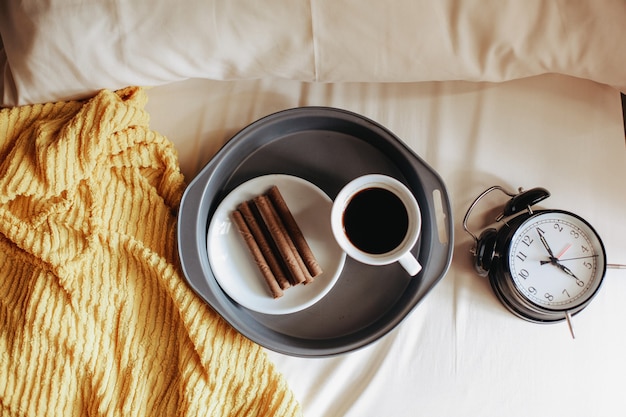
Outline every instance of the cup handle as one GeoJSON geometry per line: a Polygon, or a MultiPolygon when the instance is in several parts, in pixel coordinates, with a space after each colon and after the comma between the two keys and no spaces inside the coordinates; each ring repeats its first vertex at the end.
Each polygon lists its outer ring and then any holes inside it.
{"type": "Polygon", "coordinates": [[[421,266],[414,256],[409,252],[405,253],[398,261],[403,268],[412,276],[414,276],[418,274],[422,268],[421,266]]]}

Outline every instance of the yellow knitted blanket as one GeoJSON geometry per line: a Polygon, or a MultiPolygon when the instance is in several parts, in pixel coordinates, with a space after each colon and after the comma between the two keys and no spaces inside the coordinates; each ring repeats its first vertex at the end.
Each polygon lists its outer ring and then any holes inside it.
{"type": "Polygon", "coordinates": [[[261,348],[236,332],[188,288],[179,269],[175,235],[177,210],[184,186],[174,148],[166,138],[149,129],[149,117],[144,108],[147,96],[141,88],[128,88],[117,92],[103,91],[87,102],[62,102],[0,110],[0,416],[176,416],[284,416],[302,414],[293,394],[261,348]]]}

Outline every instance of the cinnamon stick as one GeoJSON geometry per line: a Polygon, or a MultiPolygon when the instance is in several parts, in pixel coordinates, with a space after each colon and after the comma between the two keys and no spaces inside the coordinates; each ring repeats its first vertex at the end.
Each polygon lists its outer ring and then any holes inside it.
{"type": "Polygon", "coordinates": [[[241,214],[266,261],[281,289],[285,290],[291,286],[287,276],[283,270],[277,257],[275,252],[266,237],[257,218],[253,212],[249,202],[245,201],[238,206],[237,208],[241,214]]]}
{"type": "Polygon", "coordinates": [[[310,275],[288,234],[278,215],[272,206],[269,198],[265,195],[260,195],[252,199],[255,205],[258,209],[271,237],[274,241],[279,252],[285,263],[293,281],[292,283],[296,285],[307,281],[307,275],[310,275]]]}
{"type": "Polygon", "coordinates": [[[301,230],[283,198],[277,186],[273,185],[267,192],[267,193],[286,229],[302,258],[311,277],[314,278],[321,274],[323,271],[316,259],[301,230]]]}
{"type": "Polygon", "coordinates": [[[241,213],[237,209],[231,213],[231,218],[235,224],[248,247],[266,282],[274,298],[278,298],[283,295],[283,291],[276,280],[259,247],[245,221],[241,213]]]}

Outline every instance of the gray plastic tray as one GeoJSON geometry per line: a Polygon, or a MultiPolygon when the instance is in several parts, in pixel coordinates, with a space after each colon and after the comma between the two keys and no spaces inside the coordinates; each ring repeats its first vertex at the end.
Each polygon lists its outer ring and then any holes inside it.
{"type": "Polygon", "coordinates": [[[328,107],[302,107],[279,112],[260,119],[242,130],[227,142],[187,187],[181,202],[177,237],[182,268],[190,286],[219,314],[239,332],[256,343],[275,351],[295,356],[318,357],[333,355],[358,349],[382,337],[401,322],[446,273],[452,259],[453,243],[453,229],[451,209],[445,186],[438,174],[389,131],[377,123],[352,112],[328,107]],[[299,176],[315,184],[333,198],[346,183],[358,176],[370,173],[383,173],[399,179],[412,190],[421,208],[423,220],[421,237],[413,250],[424,269],[412,279],[397,263],[378,267],[365,265],[348,258],[337,284],[321,301],[306,309],[289,315],[266,315],[249,310],[237,304],[223,292],[212,274],[206,249],[206,233],[211,216],[223,198],[238,185],[252,178],[270,173],[281,173],[299,176]]]}

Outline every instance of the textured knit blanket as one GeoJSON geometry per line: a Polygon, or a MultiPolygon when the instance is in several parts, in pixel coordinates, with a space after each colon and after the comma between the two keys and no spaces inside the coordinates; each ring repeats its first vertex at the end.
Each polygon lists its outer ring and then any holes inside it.
{"type": "Polygon", "coordinates": [[[130,88],[116,92],[103,91],[89,101],[53,103],[0,110],[0,416],[177,416],[290,416],[302,413],[292,393],[261,348],[236,332],[190,290],[184,281],[178,262],[175,231],[177,211],[184,184],[173,145],[164,137],[149,129],[149,117],[144,108],[146,96],[142,89],[130,88]]]}

